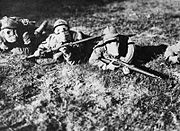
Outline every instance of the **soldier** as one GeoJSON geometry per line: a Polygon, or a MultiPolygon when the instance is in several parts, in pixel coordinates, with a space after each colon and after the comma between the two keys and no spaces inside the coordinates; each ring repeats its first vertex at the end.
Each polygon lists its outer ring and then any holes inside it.
{"type": "MultiPolygon", "coordinates": [[[[165,45],[146,47],[142,47],[134,44],[129,38],[129,36],[119,35],[119,34],[115,28],[113,25],[106,27],[103,32],[104,36],[103,35],[103,40],[98,43],[94,48],[94,51],[93,51],[89,60],[89,63],[103,69],[104,70],[114,70],[120,67],[119,66],[119,65],[112,64],[114,63],[114,60],[120,60],[126,63],[131,64],[138,66],[147,62],[152,59],[152,58],[158,54],[162,53],[163,49],[164,51],[166,47],[165,45]]],[[[124,67],[123,66],[123,71],[126,75],[127,74],[130,72],[128,68],[124,67]]]]}
{"type": "Polygon", "coordinates": [[[10,51],[14,53],[12,54],[23,54],[28,55],[34,53],[35,49],[36,47],[37,49],[37,44],[39,40],[43,30],[46,28],[47,22],[48,21],[44,21],[40,27],[36,29],[34,21],[32,24],[28,19],[24,19],[17,17],[6,17],[6,16],[1,19],[1,23],[0,40],[0,50],[3,51],[10,51]]]}
{"type": "MultiPolygon", "coordinates": [[[[70,46],[68,45],[64,47],[60,47],[64,44],[74,42],[82,39],[87,36],[80,32],[81,31],[76,31],[70,30],[70,28],[68,22],[62,19],[58,19],[54,24],[54,33],[50,34],[46,41],[42,42],[42,44],[40,44],[38,48],[32,56],[37,57],[42,56],[44,52],[45,53],[53,53],[53,56],[52,56],[55,61],[61,61],[66,60],[67,63],[71,64],[75,64],[79,62],[80,59],[81,61],[82,51],[80,45],[70,46]]],[[[46,57],[47,57],[47,55],[43,56],[46,57]]]]}
{"type": "Polygon", "coordinates": [[[165,60],[167,60],[169,62],[173,64],[180,63],[180,42],[177,43],[177,44],[169,46],[166,50],[164,54],[165,60]]]}

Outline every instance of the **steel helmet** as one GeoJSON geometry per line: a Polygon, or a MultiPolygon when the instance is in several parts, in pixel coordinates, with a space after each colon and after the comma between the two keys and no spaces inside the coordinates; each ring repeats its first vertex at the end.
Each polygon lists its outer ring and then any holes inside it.
{"type": "Polygon", "coordinates": [[[114,26],[110,25],[112,26],[108,26],[104,29],[103,34],[104,35],[103,38],[104,42],[105,42],[116,39],[116,36],[120,35],[119,34],[114,26]]]}
{"type": "Polygon", "coordinates": [[[6,28],[12,29],[16,29],[18,25],[18,22],[12,19],[7,17],[3,17],[1,20],[1,30],[5,29],[6,28]]]}
{"type": "Polygon", "coordinates": [[[69,26],[68,22],[62,19],[57,19],[59,20],[56,20],[53,27],[55,29],[57,26],[66,25],[68,28],[69,26]]]}

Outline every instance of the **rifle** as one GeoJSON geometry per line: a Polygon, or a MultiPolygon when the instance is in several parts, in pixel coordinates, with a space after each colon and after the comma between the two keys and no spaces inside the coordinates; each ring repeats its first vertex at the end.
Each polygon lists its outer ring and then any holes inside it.
{"type": "Polygon", "coordinates": [[[102,61],[108,64],[108,63],[112,62],[112,64],[114,64],[116,66],[121,66],[122,65],[128,67],[129,69],[140,73],[151,77],[161,79],[162,77],[163,76],[159,76],[144,70],[140,68],[133,65],[131,65],[120,60],[105,59],[101,59],[102,61]]]}
{"type": "MultiPolygon", "coordinates": [[[[59,49],[63,47],[76,45],[81,43],[93,40],[100,40],[101,39],[103,35],[98,35],[100,36],[94,36],[90,37],[77,41],[69,43],[65,43],[58,48],[54,50],[45,50],[41,53],[43,54],[53,52],[54,53],[59,51],[59,49]]],[[[29,56],[28,57],[27,55],[26,60],[31,60],[36,59],[42,57],[40,56],[35,56],[34,54],[29,56]]]]}
{"type": "Polygon", "coordinates": [[[93,40],[97,40],[102,38],[103,35],[98,35],[100,36],[92,36],[81,40],[69,43],[66,43],[59,47],[58,49],[59,49],[66,46],[71,46],[79,44],[85,42],[93,40]]]}

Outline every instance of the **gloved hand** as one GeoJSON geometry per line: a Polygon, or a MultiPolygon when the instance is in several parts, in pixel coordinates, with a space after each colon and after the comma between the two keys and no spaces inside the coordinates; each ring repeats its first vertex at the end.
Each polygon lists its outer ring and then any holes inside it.
{"type": "Polygon", "coordinates": [[[114,70],[120,67],[118,66],[113,64],[114,61],[110,62],[106,67],[105,70],[109,69],[110,70],[114,70]]]}
{"type": "Polygon", "coordinates": [[[67,47],[63,47],[58,50],[63,53],[63,55],[65,58],[66,59],[70,58],[71,54],[68,50],[68,48],[67,47]]]}
{"type": "Polygon", "coordinates": [[[130,73],[130,71],[128,67],[124,66],[122,69],[123,73],[126,75],[130,73]]]}
{"type": "Polygon", "coordinates": [[[179,63],[180,62],[179,59],[180,59],[179,56],[170,56],[168,60],[170,60],[168,61],[173,63],[171,64],[179,63]]]}
{"type": "Polygon", "coordinates": [[[67,47],[61,47],[63,48],[59,48],[59,51],[63,53],[64,54],[66,54],[67,50],[67,47]]]}
{"type": "Polygon", "coordinates": [[[23,40],[25,45],[27,45],[31,43],[31,38],[29,33],[27,32],[26,31],[23,35],[23,40]]]}
{"type": "Polygon", "coordinates": [[[41,55],[41,49],[40,51],[39,49],[35,51],[33,55],[33,56],[37,57],[41,55]]]}
{"type": "Polygon", "coordinates": [[[125,61],[125,57],[120,57],[120,60],[124,62],[125,61]]]}

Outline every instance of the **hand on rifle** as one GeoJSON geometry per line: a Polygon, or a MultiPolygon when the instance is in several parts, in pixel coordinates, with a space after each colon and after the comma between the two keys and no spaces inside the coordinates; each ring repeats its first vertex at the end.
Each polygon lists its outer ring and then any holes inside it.
{"type": "Polygon", "coordinates": [[[107,69],[111,70],[114,70],[118,68],[119,68],[120,65],[114,64],[115,61],[113,60],[107,65],[105,65],[101,68],[104,70],[109,70],[107,69]]]}
{"type": "Polygon", "coordinates": [[[23,35],[23,40],[25,45],[27,45],[31,43],[31,39],[33,36],[32,35],[30,36],[31,35],[27,32],[26,31],[23,35]]]}
{"type": "Polygon", "coordinates": [[[33,60],[33,61],[38,57],[40,57],[41,53],[41,49],[40,51],[39,49],[35,51],[34,54],[30,55],[26,57],[26,60],[33,60]]]}
{"type": "Polygon", "coordinates": [[[67,48],[66,47],[63,47],[59,48],[59,51],[63,53],[64,55],[67,51],[67,48]]]}
{"type": "Polygon", "coordinates": [[[39,49],[35,51],[33,55],[35,57],[36,57],[40,56],[42,52],[41,53],[41,49],[40,51],[39,49]]]}
{"type": "Polygon", "coordinates": [[[169,58],[169,62],[173,63],[171,64],[179,63],[180,62],[180,58],[177,54],[177,56],[170,56],[169,58]]]}
{"type": "MultiPolygon", "coordinates": [[[[113,70],[114,70],[120,67],[122,65],[120,64],[119,64],[117,60],[112,60],[108,65],[104,65],[102,68],[104,69],[102,70],[108,70],[106,69],[113,70]]],[[[128,67],[124,66],[123,65],[122,70],[125,75],[130,73],[130,71],[128,67]]]]}
{"type": "Polygon", "coordinates": [[[124,66],[122,69],[123,73],[126,75],[130,73],[130,71],[128,67],[124,66]]]}

